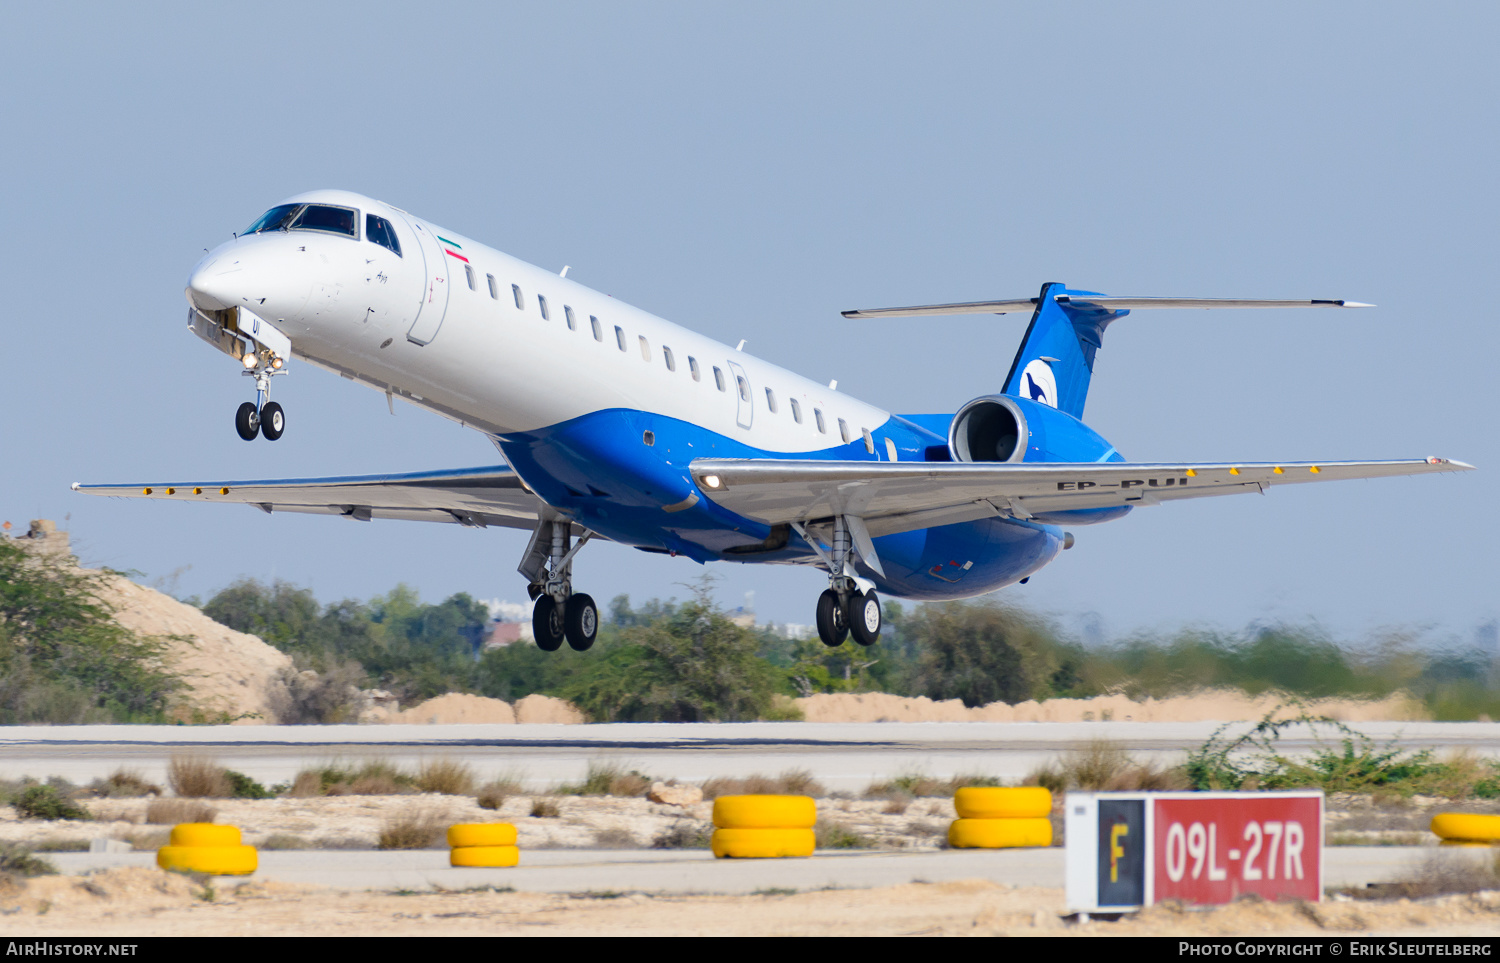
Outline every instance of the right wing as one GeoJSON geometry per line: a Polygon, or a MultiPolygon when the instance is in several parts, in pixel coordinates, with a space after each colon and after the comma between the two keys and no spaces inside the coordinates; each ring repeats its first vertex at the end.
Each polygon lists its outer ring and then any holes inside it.
{"type": "Polygon", "coordinates": [[[548,507],[507,467],[484,468],[395,474],[271,480],[146,482],[121,485],[73,484],[73,490],[94,495],[186,501],[248,504],[268,513],[275,511],[338,515],[364,521],[375,519],[399,519],[462,524],[471,527],[497,526],[533,530],[548,507]]]}
{"type": "Polygon", "coordinates": [[[1024,517],[1073,510],[1145,505],[1208,496],[1261,492],[1269,486],[1470,470],[1470,464],[1435,458],[1365,462],[1201,463],[951,463],[742,459],[697,459],[689,467],[700,489],[723,508],[766,523],[814,523],[840,515],[861,518],[872,536],[999,516],[1024,517]]]}

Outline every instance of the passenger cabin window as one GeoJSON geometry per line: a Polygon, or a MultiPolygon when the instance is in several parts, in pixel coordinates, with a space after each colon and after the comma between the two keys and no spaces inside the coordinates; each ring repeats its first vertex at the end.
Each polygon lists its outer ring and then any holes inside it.
{"type": "Polygon", "coordinates": [[[861,428],[861,432],[865,448],[868,454],[875,454],[875,445],[870,431],[866,428],[861,428]]]}
{"type": "Polygon", "coordinates": [[[690,371],[692,378],[695,382],[701,381],[701,375],[698,363],[694,357],[688,356],[688,362],[690,371]]]}
{"type": "Polygon", "coordinates": [[[626,350],[626,339],[623,330],[620,326],[615,326],[614,329],[619,350],[623,352],[626,350]]]}
{"type": "Polygon", "coordinates": [[[473,270],[472,265],[466,264],[464,267],[467,283],[470,290],[476,290],[475,272],[473,270]]]}
{"type": "Polygon", "coordinates": [[[638,336],[639,347],[643,361],[651,362],[651,354],[648,339],[644,336],[638,336]]]}
{"type": "Polygon", "coordinates": [[[393,226],[387,219],[371,214],[366,214],[366,236],[367,240],[385,247],[400,258],[401,248],[393,226]]]}
{"type": "Polygon", "coordinates": [[[512,289],[515,306],[520,310],[524,310],[524,298],[521,290],[518,285],[513,284],[512,289]]]}
{"type": "Polygon", "coordinates": [[[263,215],[246,230],[245,235],[272,231],[289,229],[289,225],[303,205],[297,204],[287,204],[274,207],[263,215]]]}
{"type": "Polygon", "coordinates": [[[547,302],[545,296],[538,295],[538,300],[540,312],[543,320],[550,320],[550,315],[547,302]]]}
{"type": "Polygon", "coordinates": [[[740,399],[746,402],[750,402],[750,390],[748,382],[743,376],[735,375],[740,399]]]}
{"type": "Polygon", "coordinates": [[[713,369],[714,378],[717,388],[720,392],[725,392],[725,383],[723,375],[720,369],[716,365],[713,369]]]}
{"type": "Polygon", "coordinates": [[[851,439],[848,427],[844,419],[840,418],[838,421],[840,435],[844,443],[849,443],[851,439]]]}
{"type": "Polygon", "coordinates": [[[664,361],[668,370],[675,373],[675,359],[671,348],[667,346],[663,346],[664,357],[664,361]]]}
{"type": "Polygon", "coordinates": [[[487,282],[490,295],[493,299],[498,300],[499,296],[498,285],[496,278],[492,275],[487,275],[487,282]]]}
{"type": "Polygon", "coordinates": [[[331,233],[358,239],[358,212],[350,208],[310,204],[291,222],[290,229],[331,233]]]}
{"type": "Polygon", "coordinates": [[[819,432],[825,434],[827,433],[826,425],[823,413],[820,409],[815,408],[814,411],[816,426],[819,432]]]}
{"type": "Polygon", "coordinates": [[[790,404],[791,410],[795,423],[802,424],[802,415],[800,405],[796,398],[790,398],[790,404]]]}
{"type": "Polygon", "coordinates": [[[569,330],[576,330],[576,321],[573,310],[570,306],[565,305],[564,310],[566,323],[569,330]]]}
{"type": "Polygon", "coordinates": [[[773,390],[768,387],[765,390],[767,405],[770,412],[774,414],[778,412],[777,404],[773,390]]]}
{"type": "Polygon", "coordinates": [[[592,329],[593,336],[596,341],[603,342],[602,326],[596,316],[590,316],[590,320],[592,329]]]}

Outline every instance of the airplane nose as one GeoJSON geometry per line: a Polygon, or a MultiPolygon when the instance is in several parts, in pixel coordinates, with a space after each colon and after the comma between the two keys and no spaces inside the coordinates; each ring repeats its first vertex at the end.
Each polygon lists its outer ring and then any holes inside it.
{"type": "Polygon", "coordinates": [[[189,278],[186,294],[191,304],[203,311],[212,311],[227,308],[240,303],[241,295],[236,293],[237,286],[234,282],[243,274],[242,266],[235,260],[222,257],[209,257],[200,262],[189,278]]]}

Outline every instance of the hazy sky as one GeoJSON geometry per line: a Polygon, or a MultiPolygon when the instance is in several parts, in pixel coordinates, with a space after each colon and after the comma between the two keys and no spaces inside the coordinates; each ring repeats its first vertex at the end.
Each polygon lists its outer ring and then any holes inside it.
{"type": "MultiPolygon", "coordinates": [[[[1234,627],[1265,618],[1316,619],[1345,634],[1393,624],[1461,634],[1496,615],[1497,485],[1495,350],[1497,19],[1490,4],[586,4],[304,4],[7,4],[0,72],[0,276],[6,294],[0,362],[0,517],[64,519],[85,562],[139,571],[178,594],[207,596],[240,575],[311,585],[321,599],[370,596],[404,580],[433,601],[456,591],[521,600],[524,533],[284,515],[237,507],[111,501],[70,493],[68,483],[300,476],[494,465],[498,456],[484,436],[405,405],[388,415],[384,396],[303,364],[274,386],[289,419],[282,441],[243,443],[231,427],[235,407],[253,393],[233,362],[186,333],[183,287],[195,259],[285,196],[324,186],[363,191],[632,303],[898,412],[949,411],[1000,386],[1026,323],[1022,316],[846,322],[840,309],[1033,295],[1045,280],[1117,294],[1358,299],[1380,307],[1356,312],[1137,312],[1107,332],[1085,418],[1132,460],[1321,460],[1445,455],[1481,466],[1468,475],[1329,484],[1143,509],[1121,522],[1076,530],[1078,545],[1010,596],[1075,624],[1096,617],[1110,634],[1198,621],[1234,627]]],[[[575,583],[599,599],[682,595],[699,566],[599,544],[579,556],[575,583]]],[[[808,623],[825,578],[814,570],[719,564],[721,598],[733,606],[754,589],[761,618],[808,623]]]]}

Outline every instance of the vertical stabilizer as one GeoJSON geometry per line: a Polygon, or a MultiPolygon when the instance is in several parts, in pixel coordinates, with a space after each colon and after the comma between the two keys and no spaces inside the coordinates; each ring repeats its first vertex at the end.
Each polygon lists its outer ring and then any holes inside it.
{"type": "Polygon", "coordinates": [[[1025,336],[1003,387],[1005,393],[1047,404],[1081,419],[1091,379],[1095,355],[1102,342],[1103,331],[1111,322],[1127,314],[1127,310],[1111,310],[1087,302],[1071,303],[1058,297],[1085,297],[1096,292],[1070,291],[1062,283],[1050,282],[1043,286],[1025,336]]]}

